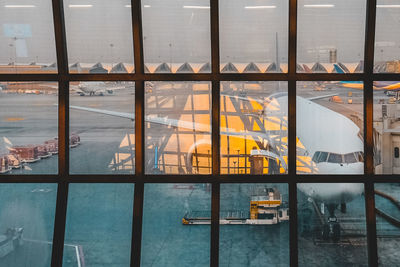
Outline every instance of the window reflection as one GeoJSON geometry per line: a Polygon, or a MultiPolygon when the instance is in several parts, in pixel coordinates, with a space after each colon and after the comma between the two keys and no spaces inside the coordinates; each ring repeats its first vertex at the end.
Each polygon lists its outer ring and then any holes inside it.
{"type": "Polygon", "coordinates": [[[210,17],[210,2],[206,0],[193,0],[189,1],[179,0],[143,0],[142,5],[143,29],[144,55],[144,61],[147,67],[145,72],[168,73],[181,73],[200,72],[202,66],[207,63],[211,62],[210,17]]]}
{"type": "Polygon", "coordinates": [[[85,174],[104,174],[108,173],[121,174],[134,173],[135,169],[135,156],[134,113],[135,98],[134,93],[134,83],[128,82],[70,82],[70,165],[72,173],[85,174]]]}
{"type": "Polygon", "coordinates": [[[299,72],[336,72],[332,64],[337,63],[346,64],[350,72],[363,72],[363,63],[365,35],[366,5],[366,0],[356,0],[349,2],[337,1],[327,2],[304,0],[298,1],[297,60],[300,65],[297,70],[299,72]]]}
{"type": "Polygon", "coordinates": [[[233,72],[235,68],[237,72],[249,73],[260,72],[287,72],[288,14],[288,1],[256,1],[242,0],[236,1],[222,0],[219,4],[219,15],[221,66],[221,72],[233,72]]]}
{"type": "Polygon", "coordinates": [[[287,172],[287,82],[222,82],[220,103],[221,107],[221,126],[220,130],[221,138],[221,172],[228,174],[274,174],[287,172]]]}
{"type": "Polygon", "coordinates": [[[2,1],[0,7],[0,23],[1,27],[0,40],[0,73],[52,73],[57,72],[56,55],[52,9],[52,1],[48,0],[33,0],[31,1],[2,1]]]}
{"type": "Polygon", "coordinates": [[[133,193],[134,186],[131,184],[93,184],[70,184],[69,189],[68,203],[63,258],[63,266],[69,267],[78,266],[130,266],[130,261],[132,229],[133,193]]]}
{"type": "Polygon", "coordinates": [[[68,53],[68,61],[71,65],[69,67],[70,72],[87,73],[129,73],[133,72],[133,45],[131,15],[131,0],[113,1],[95,0],[85,3],[72,0],[65,0],[64,7],[68,53]]]}
{"type": "Polygon", "coordinates": [[[54,221],[57,191],[57,186],[54,184],[1,184],[0,191],[0,266],[8,266],[19,267],[30,266],[45,267],[50,266],[52,253],[54,221]]]}
{"type": "Polygon", "coordinates": [[[396,81],[374,81],[373,103],[374,103],[373,109],[374,115],[373,113],[374,126],[373,130],[374,144],[374,158],[375,174],[400,174],[400,160],[399,156],[400,140],[400,125],[398,121],[400,115],[398,111],[399,105],[399,100],[400,82],[396,81]]]}
{"type": "Polygon", "coordinates": [[[141,266],[210,266],[210,231],[211,203],[211,184],[145,184],[143,214],[142,246],[141,253],[141,266]],[[191,219],[198,219],[196,224],[190,224],[186,222],[191,219]]]}
{"type": "Polygon", "coordinates": [[[399,251],[397,250],[400,239],[400,205],[399,207],[400,189],[399,184],[391,184],[389,183],[385,184],[381,183],[379,184],[375,184],[375,197],[377,237],[379,266],[394,266],[398,264],[399,251]]]}
{"type": "Polygon", "coordinates": [[[208,82],[146,82],[145,105],[145,120],[146,124],[145,133],[146,138],[145,169],[146,173],[159,174],[211,174],[211,119],[210,112],[211,94],[210,90],[211,84],[208,82]]]}
{"type": "Polygon", "coordinates": [[[365,214],[364,185],[361,183],[328,183],[322,184],[304,183],[298,185],[298,230],[299,266],[368,266],[367,255],[366,224],[365,214]]]}
{"type": "MultiPolygon", "coordinates": [[[[297,157],[297,173],[312,174],[362,174],[364,171],[363,116],[363,82],[354,81],[335,81],[331,82],[325,81],[318,81],[316,82],[297,82],[297,89],[296,105],[297,157]]],[[[335,64],[335,68],[342,69],[339,64],[335,64]]]]}
{"type": "Polygon", "coordinates": [[[400,23],[398,19],[400,15],[400,6],[398,1],[388,0],[377,0],[376,19],[375,44],[374,68],[374,72],[379,73],[383,73],[387,72],[392,73],[400,73],[400,68],[399,56],[400,52],[400,41],[399,37],[400,31],[400,23]]]}
{"type": "Polygon", "coordinates": [[[57,83],[45,82],[0,82],[0,174],[53,174],[58,172],[58,114],[57,101],[58,87],[57,83]]]}
{"type": "Polygon", "coordinates": [[[220,214],[220,233],[219,262],[220,266],[289,266],[289,230],[288,187],[284,184],[221,184],[221,191],[220,214]]]}

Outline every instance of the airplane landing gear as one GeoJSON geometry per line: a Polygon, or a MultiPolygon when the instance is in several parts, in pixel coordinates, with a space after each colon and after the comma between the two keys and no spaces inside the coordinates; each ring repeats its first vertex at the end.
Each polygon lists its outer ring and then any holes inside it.
{"type": "Polygon", "coordinates": [[[341,207],[340,205],[341,211],[342,213],[346,213],[347,212],[347,208],[346,203],[341,203],[341,207]]]}
{"type": "MultiPolygon", "coordinates": [[[[341,233],[340,224],[337,218],[334,213],[336,206],[337,205],[332,204],[328,204],[327,207],[329,212],[329,216],[327,222],[322,226],[321,237],[322,239],[328,241],[326,240],[332,239],[332,241],[337,242],[340,240],[341,233]]],[[[341,204],[341,208],[342,210],[342,206],[341,204]]]]}
{"type": "Polygon", "coordinates": [[[340,225],[336,217],[330,217],[327,223],[323,225],[322,229],[321,236],[323,240],[328,240],[331,238],[334,242],[338,242],[340,239],[341,232],[340,231],[340,225]]]}

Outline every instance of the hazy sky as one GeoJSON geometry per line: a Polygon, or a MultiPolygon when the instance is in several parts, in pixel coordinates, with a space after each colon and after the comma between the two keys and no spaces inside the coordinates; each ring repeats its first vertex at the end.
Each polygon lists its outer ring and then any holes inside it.
{"type": "MultiPolygon", "coordinates": [[[[220,46],[221,62],[247,63],[252,62],[275,62],[278,42],[279,62],[287,62],[288,36],[288,1],[276,0],[220,0],[220,46]]],[[[210,61],[210,29],[209,0],[142,0],[145,63],[174,62],[206,63],[210,61]]],[[[98,62],[115,63],[120,62],[133,63],[133,50],[130,0],[65,0],[64,4],[69,62],[94,63],[98,62]],[[82,8],[75,5],[87,5],[82,8]]],[[[363,58],[366,4],[366,0],[326,0],[322,1],[310,0],[298,0],[298,59],[299,63],[318,62],[329,62],[329,50],[336,50],[338,62],[357,62],[363,58]],[[315,8],[314,4],[327,5],[315,8]]],[[[51,0],[0,0],[0,62],[4,64],[9,62],[26,63],[34,62],[49,63],[56,61],[51,5],[51,0]],[[17,8],[11,5],[28,5],[17,8]]],[[[391,60],[399,58],[400,50],[400,8],[382,8],[377,8],[377,60],[391,60]]],[[[380,5],[393,4],[393,0],[378,0],[380,5]]]]}

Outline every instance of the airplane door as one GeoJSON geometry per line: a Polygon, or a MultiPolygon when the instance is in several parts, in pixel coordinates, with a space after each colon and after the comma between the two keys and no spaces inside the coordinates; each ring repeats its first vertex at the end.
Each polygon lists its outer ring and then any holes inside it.
{"type": "Polygon", "coordinates": [[[393,158],[393,174],[400,174],[400,136],[392,136],[393,144],[392,156],[393,158]]]}

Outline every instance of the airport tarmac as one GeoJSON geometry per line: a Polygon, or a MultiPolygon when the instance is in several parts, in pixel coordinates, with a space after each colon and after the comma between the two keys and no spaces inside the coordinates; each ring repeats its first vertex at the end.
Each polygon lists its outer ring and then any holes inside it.
{"type": "Polygon", "coordinates": [[[5,267],[11,267],[35,266],[39,267],[50,266],[51,256],[51,244],[46,243],[52,241],[56,201],[57,187],[55,184],[0,184],[0,234],[4,234],[8,228],[23,227],[23,234],[24,244],[15,251],[0,259],[0,266],[5,267]]]}
{"type": "MultiPolygon", "coordinates": [[[[81,146],[70,150],[70,172],[74,174],[119,174],[134,173],[134,142],[134,122],[127,119],[93,112],[70,109],[70,132],[78,134],[81,139],[81,146]]],[[[186,128],[175,129],[171,126],[153,123],[146,123],[146,149],[145,153],[146,173],[195,174],[208,174],[211,169],[211,135],[202,129],[194,131],[186,128]],[[155,155],[159,157],[155,163],[155,155]]],[[[2,113],[2,126],[0,130],[0,136],[5,137],[15,145],[40,144],[57,136],[57,95],[8,94],[3,92],[0,95],[0,103],[6,107],[2,113]]],[[[170,120],[185,120],[191,125],[210,125],[210,90],[207,83],[180,84],[173,86],[169,83],[156,83],[146,89],[146,116],[166,118],[170,120]]],[[[315,91],[314,84],[310,83],[298,88],[298,94],[304,98],[336,94],[342,99],[342,103],[332,102],[329,97],[315,100],[319,104],[325,106],[350,118],[362,127],[363,115],[362,90],[354,90],[351,98],[352,104],[348,104],[348,88],[337,89],[337,85],[328,84],[330,87],[322,91],[315,91]]],[[[134,89],[117,90],[103,96],[80,96],[72,91],[70,97],[70,105],[103,110],[134,114],[134,89]]],[[[254,146],[260,145],[260,141],[248,136],[246,145],[243,138],[231,136],[226,141],[226,136],[221,136],[223,146],[230,146],[229,150],[223,149],[221,163],[223,173],[250,173],[250,163],[248,155],[254,146]]],[[[286,86],[283,82],[279,87],[274,83],[258,83],[242,85],[232,81],[229,86],[235,95],[249,97],[258,101],[263,100],[271,94],[278,92],[286,92],[286,86]]],[[[253,117],[260,117],[264,111],[261,107],[239,100],[240,107],[234,107],[228,103],[226,114],[229,114],[229,123],[225,115],[221,116],[221,120],[226,122],[226,126],[232,135],[242,131],[239,127],[247,127],[241,121],[251,116],[247,114],[238,114],[254,107],[253,117]]],[[[33,164],[29,164],[27,169],[11,170],[15,174],[40,174],[57,172],[57,155],[33,164]]],[[[8,144],[0,139],[0,153],[6,153],[8,144]]],[[[275,142],[281,142],[286,138],[287,130],[280,131],[283,136],[275,142]]],[[[285,150],[279,152],[285,157],[285,150]]],[[[230,92],[225,88],[225,94],[230,92]]],[[[282,167],[281,172],[285,171],[282,167]]]]}
{"type": "MultiPolygon", "coordinates": [[[[398,227],[394,226],[381,217],[377,215],[376,222],[377,226],[378,246],[378,252],[379,264],[382,266],[396,266],[399,264],[398,253],[398,249],[400,245],[400,230],[398,227]]],[[[375,198],[376,208],[380,209],[400,221],[400,210],[386,199],[380,196],[376,195],[375,198]]],[[[398,200],[400,199],[400,184],[388,183],[389,184],[382,183],[380,184],[375,184],[375,190],[378,190],[393,197],[398,200]]]]}

